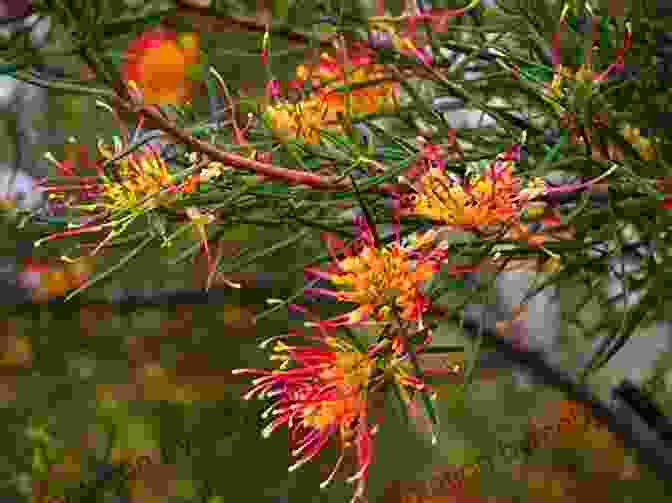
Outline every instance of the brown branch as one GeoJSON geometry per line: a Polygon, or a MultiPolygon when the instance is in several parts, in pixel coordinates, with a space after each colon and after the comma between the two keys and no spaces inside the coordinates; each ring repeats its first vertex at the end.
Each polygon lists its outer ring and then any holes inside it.
{"type": "MultiPolygon", "coordinates": [[[[353,190],[351,183],[338,176],[322,176],[303,171],[279,167],[223,151],[214,144],[196,138],[163,117],[159,111],[155,108],[147,106],[137,107],[122,99],[115,97],[113,101],[122,109],[130,113],[141,113],[152,126],[170,134],[175,140],[190,146],[194,150],[202,153],[214,160],[239,168],[248,169],[258,174],[271,178],[284,180],[292,184],[300,184],[323,190],[353,190]]],[[[369,189],[375,192],[384,193],[399,192],[402,188],[396,185],[388,184],[382,184],[369,189]]]]}

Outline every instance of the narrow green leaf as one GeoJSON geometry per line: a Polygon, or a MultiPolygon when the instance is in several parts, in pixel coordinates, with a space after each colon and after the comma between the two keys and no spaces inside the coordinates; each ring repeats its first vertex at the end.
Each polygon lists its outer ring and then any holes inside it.
{"type": "Polygon", "coordinates": [[[285,240],[279,242],[274,245],[267,248],[251,254],[246,259],[236,263],[227,271],[229,273],[238,271],[244,267],[261,258],[266,257],[280,250],[293,245],[306,238],[310,234],[311,230],[309,229],[304,229],[293,236],[285,240]]]}
{"type": "Polygon", "coordinates": [[[121,268],[145,248],[153,241],[155,236],[150,234],[144,241],[121,259],[119,263],[101,273],[96,275],[82,285],[66,296],[65,300],[66,302],[73,298],[74,296],[104,279],[121,268]]]}
{"type": "Polygon", "coordinates": [[[400,386],[396,381],[391,387],[393,393],[399,405],[400,413],[403,420],[405,426],[410,425],[410,419],[408,414],[407,405],[403,398],[401,393],[400,386]]]}
{"type": "MultiPolygon", "coordinates": [[[[421,400],[424,408],[434,428],[437,427],[439,422],[431,397],[427,391],[420,391],[421,400]]],[[[416,376],[422,380],[424,375],[420,366],[418,363],[417,357],[414,348],[409,348],[410,359],[414,368],[416,376]]],[[[433,443],[436,443],[438,440],[436,432],[433,432],[433,443]]]]}

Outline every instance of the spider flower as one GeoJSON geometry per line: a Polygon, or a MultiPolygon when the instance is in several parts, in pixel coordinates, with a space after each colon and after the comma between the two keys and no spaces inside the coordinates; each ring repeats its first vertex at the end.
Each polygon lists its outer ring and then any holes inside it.
{"type": "Polygon", "coordinates": [[[443,169],[433,166],[419,182],[418,193],[411,196],[410,207],[406,213],[424,216],[447,225],[470,229],[507,223],[512,221],[516,216],[518,208],[517,199],[520,183],[519,179],[512,174],[512,167],[507,167],[496,175],[492,172],[476,177],[469,183],[463,183],[459,180],[449,176],[443,169]]]}
{"type": "Polygon", "coordinates": [[[57,161],[51,153],[47,153],[46,158],[56,165],[59,175],[77,179],[72,185],[65,186],[46,184],[45,189],[49,194],[49,199],[59,201],[66,207],[95,212],[117,209],[131,210],[138,207],[151,208],[166,204],[174,199],[173,193],[177,191],[186,192],[193,189],[193,176],[178,187],[165,162],[151,146],[144,146],[124,156],[121,155],[128,149],[128,141],[121,142],[116,138],[112,149],[100,140],[98,144],[98,151],[102,162],[94,162],[87,159],[87,166],[95,166],[98,176],[80,176],[74,169],[74,163],[69,156],[63,161],[57,161]],[[113,176],[108,176],[102,169],[103,162],[109,163],[113,176]]]}
{"type": "MultiPolygon", "coordinates": [[[[322,54],[317,75],[324,87],[321,91],[321,101],[344,113],[348,105],[347,101],[350,100],[350,106],[353,114],[374,113],[393,104],[393,100],[396,90],[395,83],[385,82],[364,86],[364,83],[382,79],[384,75],[382,66],[372,64],[373,54],[361,47],[357,47],[350,56],[349,62],[353,67],[350,73],[346,72],[344,65],[337,62],[334,57],[326,53],[322,54]],[[350,92],[346,90],[341,91],[338,87],[348,85],[354,85],[350,92]],[[360,84],[364,87],[356,87],[360,84]]],[[[297,71],[297,77],[301,77],[305,70],[301,69],[297,71]]]]}
{"type": "Polygon", "coordinates": [[[332,297],[339,301],[360,305],[354,311],[322,322],[326,326],[352,325],[364,321],[371,316],[380,321],[388,321],[395,315],[406,321],[418,320],[422,324],[422,313],[429,308],[429,301],[421,289],[423,282],[429,279],[439,268],[439,256],[425,251],[432,240],[434,234],[428,233],[421,236],[412,244],[403,244],[398,240],[387,245],[380,246],[376,243],[371,228],[360,219],[361,237],[358,251],[349,250],[344,258],[339,258],[334,249],[330,249],[334,262],[329,273],[307,268],[308,273],[330,281],[335,285],[346,287],[339,291],[323,289],[306,289],[306,291],[332,297]]]}
{"type": "MultiPolygon", "coordinates": [[[[166,163],[151,146],[145,146],[123,156],[128,149],[128,139],[126,134],[124,143],[115,137],[114,149],[99,141],[98,150],[102,159],[110,164],[109,170],[106,174],[102,169],[103,162],[95,163],[99,176],[78,176],[72,185],[48,185],[43,189],[49,194],[50,210],[56,214],[64,214],[69,220],[69,229],[62,232],[52,234],[35,242],[35,246],[39,246],[44,242],[87,233],[96,233],[108,230],[108,237],[99,245],[101,246],[124,230],[130,222],[146,210],[170,205],[183,193],[193,189],[194,183],[199,183],[200,177],[194,179],[188,178],[180,184],[176,183],[175,178],[169,171],[166,163]],[[115,219],[109,218],[120,213],[124,214],[115,219]]],[[[60,172],[66,175],[74,175],[72,169],[65,163],[57,161],[51,154],[47,158],[56,164],[60,172]]],[[[99,248],[96,248],[92,255],[96,254],[99,248]]]]}
{"type": "MultiPolygon", "coordinates": [[[[131,209],[139,206],[153,208],[163,204],[167,204],[173,199],[172,194],[177,188],[174,184],[174,178],[169,171],[165,162],[160,155],[149,147],[144,147],[114,162],[118,181],[113,181],[103,184],[104,205],[110,208],[122,208],[131,209]],[[167,191],[162,192],[166,188],[174,189],[167,191]]],[[[109,150],[101,141],[98,146],[100,154],[108,160],[113,159],[118,153],[109,150]]]]}
{"type": "Polygon", "coordinates": [[[165,31],[161,29],[153,29],[143,33],[129,45],[123,70],[123,77],[129,86],[138,89],[145,103],[150,105],[181,104],[189,102],[193,94],[195,70],[199,66],[199,39],[197,34],[192,33],[178,34],[172,31],[165,31]]]}
{"type": "Polygon", "coordinates": [[[356,455],[356,472],[348,478],[348,482],[357,484],[353,501],[363,496],[372,458],[373,445],[372,438],[378,428],[369,425],[367,394],[375,360],[369,353],[361,351],[350,343],[327,335],[316,337],[321,344],[312,346],[291,346],[276,338],[270,339],[275,342],[273,359],[283,361],[279,370],[237,369],[233,373],[260,375],[253,382],[253,387],[244,397],[249,399],[256,395],[260,398],[273,399],[273,404],[262,414],[263,418],[274,417],[261,433],[265,438],[282,425],[287,425],[290,432],[291,454],[297,460],[288,470],[293,471],[314,458],[332,438],[337,438],[341,447],[341,454],[331,474],[320,486],[325,487],[331,482],[343,463],[347,450],[354,448],[356,455]]]}
{"type": "Polygon", "coordinates": [[[296,72],[297,79],[294,83],[311,80],[318,90],[313,95],[302,100],[297,103],[281,102],[267,108],[266,113],[272,129],[283,139],[300,138],[306,143],[318,144],[320,140],[320,129],[329,128],[340,132],[340,117],[349,110],[354,115],[378,112],[393,104],[397,85],[387,82],[366,85],[367,82],[381,80],[383,76],[382,66],[372,64],[372,55],[359,46],[349,55],[349,62],[353,71],[347,72],[344,64],[338,62],[334,56],[323,52],[317,65],[298,65],[296,72]]]}
{"type": "Polygon", "coordinates": [[[403,201],[401,213],[408,215],[423,216],[448,226],[468,230],[476,230],[515,224],[530,201],[546,193],[545,182],[540,177],[532,178],[525,186],[519,177],[514,175],[512,162],[520,159],[522,144],[515,144],[505,152],[498,155],[496,160],[485,172],[466,181],[460,177],[446,172],[440,163],[436,163],[418,180],[411,183],[415,193],[403,201]]]}
{"type": "Polygon", "coordinates": [[[322,489],[329,484],[339,470],[349,449],[354,449],[356,466],[354,475],[348,478],[348,483],[357,483],[353,501],[363,497],[373,454],[372,438],[379,426],[368,423],[374,399],[372,394],[378,384],[386,384],[388,377],[393,380],[410,400],[416,392],[426,390],[425,384],[412,373],[407,354],[400,354],[387,340],[371,345],[365,349],[354,341],[334,337],[331,332],[318,325],[313,335],[304,338],[317,343],[310,345],[292,345],[289,341],[290,337],[302,335],[297,333],[271,338],[261,344],[263,348],[273,343],[273,354],[270,359],[282,362],[278,370],[242,369],[233,370],[234,374],[250,374],[260,376],[253,380],[253,388],[245,395],[245,400],[254,397],[273,400],[271,406],[262,414],[263,418],[274,418],[261,432],[265,438],[282,425],[287,425],[290,433],[291,453],[296,460],[289,470],[293,471],[314,458],[332,438],[338,439],[341,447],[341,453],[333,470],[321,485],[322,489]]]}
{"type": "Polygon", "coordinates": [[[320,138],[320,130],[326,128],[328,119],[331,115],[327,104],[322,102],[318,97],[312,97],[297,103],[280,103],[267,109],[266,114],[271,128],[277,135],[285,140],[300,138],[307,144],[319,144],[320,138]]]}

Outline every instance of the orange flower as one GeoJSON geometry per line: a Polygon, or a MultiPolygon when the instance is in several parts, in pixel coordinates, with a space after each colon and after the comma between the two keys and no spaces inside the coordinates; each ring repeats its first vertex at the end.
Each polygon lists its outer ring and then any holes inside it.
{"type": "Polygon", "coordinates": [[[323,53],[321,66],[318,75],[325,80],[331,80],[330,84],[321,93],[322,102],[328,104],[330,108],[335,107],[342,112],[346,111],[348,95],[349,95],[351,109],[354,114],[373,113],[392,104],[392,98],[395,92],[395,87],[393,83],[387,82],[364,87],[354,88],[349,92],[335,90],[338,86],[342,86],[348,83],[355,85],[383,78],[382,66],[370,64],[370,59],[362,55],[353,55],[352,65],[356,67],[346,79],[346,73],[341,65],[336,65],[334,58],[323,53]],[[327,71],[325,66],[331,70],[327,71]]]}
{"type": "Polygon", "coordinates": [[[363,499],[370,466],[373,460],[373,437],[378,429],[378,424],[370,424],[370,419],[376,408],[376,398],[392,378],[399,384],[399,391],[410,408],[417,391],[428,391],[426,384],[415,375],[407,354],[391,350],[389,339],[367,346],[356,339],[340,339],[320,325],[312,332],[304,335],[299,331],[269,338],[260,345],[265,348],[272,344],[273,355],[269,359],[281,362],[278,370],[252,369],[235,369],[233,375],[247,374],[257,376],[252,382],[253,387],[244,396],[244,400],[256,396],[273,402],[261,417],[272,421],[261,431],[265,438],[283,425],[288,426],[291,455],[298,460],[288,469],[292,471],[316,457],[332,438],[339,442],[342,451],[332,472],[320,486],[325,488],[344,464],[346,450],[354,451],[355,473],[346,480],[350,483],[357,483],[352,502],[363,499]],[[290,339],[304,337],[311,344],[294,344],[290,339]]]}
{"type": "Polygon", "coordinates": [[[364,352],[347,342],[335,338],[325,333],[318,333],[313,339],[319,340],[321,345],[289,345],[275,337],[268,341],[277,340],[273,348],[275,354],[270,359],[283,361],[279,370],[269,371],[261,369],[237,369],[232,373],[259,375],[253,382],[253,388],[244,396],[245,400],[255,396],[272,399],[274,403],[262,414],[262,418],[272,417],[272,421],[263,429],[262,436],[267,437],[280,426],[287,425],[290,432],[291,453],[297,460],[288,470],[293,471],[317,456],[325,445],[334,437],[340,441],[341,454],[332,472],[322,484],[322,489],[329,484],[343,463],[346,450],[355,450],[357,462],[356,473],[348,478],[348,483],[357,483],[352,502],[363,497],[373,453],[372,437],[378,428],[368,424],[369,412],[367,394],[375,364],[371,352],[364,352]]]}
{"type": "Polygon", "coordinates": [[[122,181],[106,183],[103,187],[107,206],[111,208],[133,208],[142,203],[144,207],[155,207],[159,205],[168,203],[171,199],[170,194],[160,195],[161,190],[167,188],[173,184],[173,177],[169,172],[164,160],[156,153],[148,149],[142,149],[118,161],[118,173],[122,181]]]}
{"type": "Polygon", "coordinates": [[[327,104],[322,102],[315,96],[296,104],[283,103],[267,108],[267,115],[271,127],[277,135],[286,140],[299,137],[305,142],[311,144],[319,144],[320,138],[320,129],[326,128],[327,119],[335,119],[334,112],[329,110],[327,104]]]}
{"type": "Polygon", "coordinates": [[[519,179],[513,176],[511,167],[507,167],[497,176],[488,175],[476,177],[471,184],[462,185],[451,179],[441,168],[434,167],[421,179],[419,193],[412,198],[413,207],[411,212],[450,225],[469,228],[501,224],[511,221],[516,216],[517,210],[516,197],[518,193],[519,179]]]}
{"type": "Polygon", "coordinates": [[[312,78],[314,85],[320,89],[316,94],[295,104],[281,103],[267,109],[267,113],[272,129],[281,137],[285,139],[299,137],[307,143],[318,144],[320,140],[320,129],[330,128],[340,130],[339,115],[345,114],[349,107],[353,115],[373,113],[392,105],[396,91],[395,84],[388,82],[362,87],[355,86],[383,78],[382,66],[372,64],[372,55],[361,48],[356,48],[350,55],[350,61],[354,70],[347,75],[342,64],[333,56],[323,52],[317,65],[299,65],[296,70],[297,81],[304,81],[312,78]],[[354,86],[349,92],[339,89],[347,84],[354,86]]]}
{"type": "Polygon", "coordinates": [[[338,300],[360,304],[361,313],[375,311],[378,317],[387,319],[393,308],[400,308],[402,319],[415,319],[423,309],[425,302],[419,289],[420,283],[429,279],[437,269],[436,263],[428,262],[417,264],[414,268],[409,252],[394,242],[391,246],[381,249],[366,247],[359,256],[346,258],[339,263],[342,272],[332,275],[332,283],[348,286],[350,290],[337,292],[338,300]]]}
{"type": "Polygon", "coordinates": [[[123,71],[123,78],[130,87],[137,86],[146,104],[158,105],[171,104],[181,104],[189,101],[193,93],[193,81],[191,75],[192,70],[199,61],[199,38],[197,34],[191,33],[178,35],[174,32],[155,29],[143,33],[131,43],[127,50],[126,61],[123,71]]]}
{"type": "Polygon", "coordinates": [[[430,278],[439,268],[439,257],[419,250],[432,243],[434,234],[430,232],[420,236],[414,244],[406,246],[397,241],[384,246],[377,246],[368,224],[360,220],[359,224],[362,231],[361,240],[363,246],[357,254],[349,252],[345,258],[339,259],[331,249],[334,261],[331,271],[325,272],[310,268],[306,270],[310,274],[329,280],[334,284],[346,286],[346,290],[336,291],[318,288],[306,288],[306,293],[332,297],[339,301],[359,304],[358,308],[349,313],[321,322],[326,327],[357,324],[365,320],[371,315],[378,320],[389,320],[396,311],[403,320],[421,320],[422,314],[429,308],[429,300],[421,291],[421,284],[430,278]]]}
{"type": "Polygon", "coordinates": [[[479,230],[484,231],[493,226],[498,230],[505,224],[510,227],[519,223],[524,209],[531,209],[533,200],[546,193],[547,188],[543,178],[533,177],[524,185],[521,179],[513,174],[513,161],[519,161],[522,150],[522,144],[516,143],[498,155],[494,163],[481,174],[469,180],[463,180],[457,176],[446,172],[443,167],[444,163],[439,152],[425,146],[425,157],[434,164],[419,180],[411,182],[415,193],[405,200],[402,212],[408,215],[422,216],[452,227],[467,230],[479,230]]]}

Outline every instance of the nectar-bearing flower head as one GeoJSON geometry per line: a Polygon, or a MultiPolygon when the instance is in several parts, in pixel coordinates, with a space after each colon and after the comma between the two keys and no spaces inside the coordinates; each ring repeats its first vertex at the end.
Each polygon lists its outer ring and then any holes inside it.
{"type": "Polygon", "coordinates": [[[317,97],[311,97],[299,103],[280,103],[268,108],[266,112],[270,127],[277,135],[286,140],[294,138],[301,138],[306,144],[320,144],[320,130],[327,128],[327,119],[329,114],[328,107],[317,97]]]}
{"type": "MultiPolygon", "coordinates": [[[[103,184],[103,205],[109,208],[118,208],[132,209],[140,205],[152,208],[169,202],[173,198],[172,194],[159,194],[162,190],[172,186],[174,178],[169,171],[164,160],[151,148],[144,147],[114,162],[118,181],[113,181],[103,184]]],[[[105,144],[99,141],[98,148],[102,157],[108,160],[115,158],[115,152],[111,151],[105,144]]]]}
{"type": "Polygon", "coordinates": [[[396,241],[384,246],[376,244],[372,231],[362,218],[360,219],[361,243],[357,252],[350,251],[341,259],[332,248],[333,264],[328,272],[308,268],[307,272],[332,282],[343,289],[338,291],[323,289],[305,289],[309,293],[315,293],[332,297],[339,301],[358,304],[357,308],[349,313],[321,322],[326,326],[353,325],[366,321],[370,317],[381,322],[392,321],[395,317],[407,321],[421,321],[422,314],[429,306],[429,301],[420,288],[439,269],[439,258],[426,251],[432,240],[432,234],[423,235],[410,246],[396,241]]]}
{"type": "Polygon", "coordinates": [[[262,344],[262,349],[271,346],[273,353],[270,359],[281,362],[279,370],[245,369],[233,370],[234,374],[248,374],[260,376],[252,381],[253,388],[243,398],[248,399],[256,396],[273,402],[261,417],[272,421],[261,431],[264,438],[283,425],[289,428],[292,456],[297,460],[288,470],[293,471],[314,458],[333,438],[340,443],[341,453],[333,470],[321,485],[322,489],[329,484],[341,467],[348,449],[355,450],[355,473],[347,479],[349,483],[357,483],[353,501],[363,498],[373,454],[373,437],[379,427],[369,424],[371,394],[379,384],[384,385],[389,376],[401,387],[405,395],[412,396],[415,391],[425,390],[425,385],[401,364],[399,355],[391,349],[389,341],[364,348],[358,342],[339,338],[319,325],[311,336],[295,333],[269,339],[262,344]],[[289,339],[302,336],[314,344],[310,345],[292,344],[289,339]]]}
{"type": "MultiPolygon", "coordinates": [[[[133,150],[129,148],[129,135],[125,125],[120,124],[123,140],[114,136],[113,146],[106,145],[102,140],[98,141],[99,160],[93,162],[86,157],[79,167],[93,166],[96,170],[96,176],[83,176],[75,172],[76,164],[69,159],[59,162],[49,153],[44,156],[56,166],[59,174],[76,180],[69,185],[53,185],[47,182],[42,190],[48,193],[50,205],[49,211],[56,219],[63,215],[68,219],[69,226],[67,230],[52,234],[36,241],[34,246],[39,246],[44,242],[81,234],[107,232],[107,237],[102,240],[89,255],[94,255],[112,239],[122,234],[135,219],[152,209],[172,204],[186,193],[193,191],[202,180],[200,173],[191,174],[179,182],[157,150],[152,145],[145,145],[133,150]]],[[[110,107],[99,102],[105,109],[110,107]]]]}
{"type": "Polygon", "coordinates": [[[355,45],[349,52],[340,54],[342,61],[327,53],[322,54],[317,68],[312,70],[308,69],[303,65],[296,70],[298,79],[304,79],[312,73],[317,79],[316,86],[322,86],[320,92],[322,101],[326,103],[331,107],[336,107],[344,111],[347,105],[348,95],[353,114],[370,113],[376,112],[393,104],[393,98],[396,92],[396,84],[389,82],[384,82],[364,87],[353,87],[350,91],[338,89],[342,86],[361,84],[370,81],[378,80],[384,77],[383,66],[372,63],[376,53],[362,45],[355,45]],[[346,71],[346,64],[351,66],[351,72],[346,71]]]}
{"type": "Polygon", "coordinates": [[[175,193],[191,192],[200,180],[198,174],[188,176],[182,184],[177,184],[165,161],[152,145],[144,145],[124,155],[129,149],[129,140],[124,130],[123,141],[116,136],[112,146],[106,144],[103,140],[99,140],[97,145],[98,157],[95,161],[89,158],[86,149],[73,139],[66,150],[66,159],[58,162],[51,153],[45,154],[45,158],[55,165],[58,173],[62,176],[78,178],[78,182],[69,186],[47,185],[44,190],[48,192],[50,201],[58,200],[67,208],[84,212],[88,214],[104,212],[111,210],[126,210],[130,211],[140,208],[151,208],[172,203],[175,199],[175,193]],[[80,174],[80,169],[89,167],[95,169],[97,176],[85,176],[80,174]],[[80,159],[73,158],[71,149],[80,159]],[[106,170],[102,169],[104,164],[108,164],[106,170]]]}
{"type": "Polygon", "coordinates": [[[253,387],[244,398],[249,399],[255,395],[272,400],[272,405],[262,414],[262,418],[273,418],[262,433],[265,438],[283,424],[290,429],[291,454],[297,460],[288,470],[293,471],[314,458],[331,439],[337,437],[341,447],[341,454],[332,472],[321,486],[326,487],[341,467],[347,449],[355,448],[357,466],[356,473],[349,477],[348,482],[358,484],[353,501],[363,496],[372,457],[373,446],[372,437],[377,429],[368,424],[367,392],[374,361],[369,355],[346,342],[331,336],[321,336],[319,346],[290,346],[280,340],[275,341],[272,359],[283,361],[280,370],[272,371],[249,369],[240,369],[233,372],[260,375],[253,382],[253,387]]]}
{"type": "Polygon", "coordinates": [[[150,105],[181,104],[191,101],[199,60],[199,36],[193,33],[177,34],[176,32],[159,29],[153,29],[143,33],[130,44],[127,50],[123,73],[124,80],[132,90],[137,90],[145,103],[150,105]]]}
{"type": "Polygon", "coordinates": [[[389,81],[370,85],[363,84],[383,78],[382,66],[373,64],[373,54],[361,46],[356,46],[346,55],[351,71],[346,71],[346,65],[334,56],[327,53],[322,54],[318,63],[314,65],[299,65],[296,70],[297,82],[312,81],[317,91],[310,96],[296,103],[292,103],[281,101],[267,108],[266,115],[271,129],[283,139],[300,138],[306,143],[318,144],[320,140],[320,129],[341,130],[339,116],[344,114],[349,110],[354,115],[378,112],[394,104],[397,86],[389,81]]]}
{"type": "Polygon", "coordinates": [[[412,206],[408,213],[424,216],[447,225],[472,229],[484,226],[498,225],[511,221],[516,215],[515,197],[517,190],[516,184],[518,180],[512,175],[512,168],[507,168],[497,177],[490,173],[473,178],[470,182],[462,183],[438,167],[432,167],[426,175],[419,181],[418,193],[413,195],[410,200],[412,206]]]}
{"type": "Polygon", "coordinates": [[[521,179],[513,174],[512,161],[519,159],[521,145],[516,144],[508,151],[499,155],[497,160],[481,174],[476,175],[465,181],[447,172],[440,166],[433,166],[413,187],[415,192],[405,201],[403,214],[423,216],[441,224],[467,230],[477,230],[495,226],[514,224],[518,220],[521,211],[530,200],[544,194],[545,185],[542,179],[533,177],[524,189],[521,179]]]}

